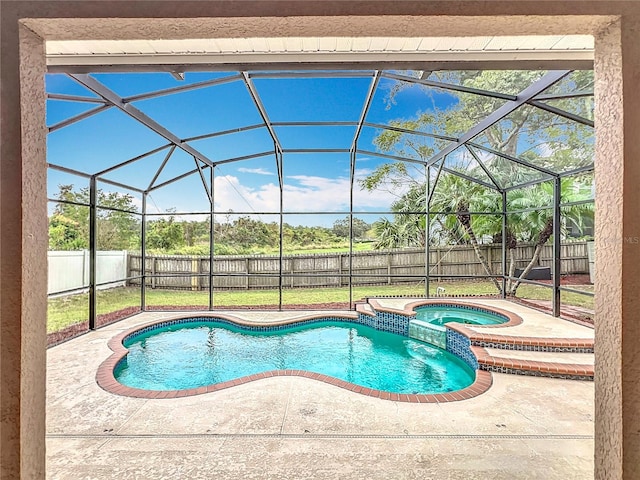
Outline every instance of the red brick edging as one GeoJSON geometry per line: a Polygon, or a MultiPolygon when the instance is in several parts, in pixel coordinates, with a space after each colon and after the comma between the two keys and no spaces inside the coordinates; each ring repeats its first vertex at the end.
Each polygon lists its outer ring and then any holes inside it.
{"type": "MultiPolygon", "coordinates": [[[[193,315],[183,315],[148,323],[132,328],[115,336],[108,341],[108,346],[114,353],[105,360],[98,368],[96,378],[98,385],[106,391],[114,394],[131,397],[151,399],[177,398],[208,393],[267,378],[281,376],[297,376],[309,378],[342,388],[360,394],[385,400],[413,403],[440,403],[470,399],[487,391],[492,384],[492,374],[487,371],[477,370],[474,383],[463,389],[453,392],[433,394],[401,394],[373,389],[357,385],[326,375],[300,370],[276,370],[255,374],[224,382],[190,389],[165,391],[147,390],[129,387],[121,384],[115,379],[114,371],[118,363],[128,352],[122,342],[128,336],[137,331],[150,326],[164,323],[170,320],[193,317],[193,315]]],[[[199,318],[206,317],[221,318],[240,326],[257,325],[230,315],[210,314],[198,314],[199,318]]],[[[326,317],[328,315],[314,314],[291,320],[267,324],[271,326],[294,324],[309,319],[326,317]]],[[[353,314],[330,315],[353,319],[353,314]]]]}

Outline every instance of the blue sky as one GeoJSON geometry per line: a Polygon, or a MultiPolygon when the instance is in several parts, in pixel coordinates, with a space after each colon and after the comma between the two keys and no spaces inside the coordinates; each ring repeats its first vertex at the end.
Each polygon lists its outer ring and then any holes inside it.
{"type": "MultiPolygon", "coordinates": [[[[48,139],[48,162],[90,173],[97,172],[165,144],[165,140],[114,107],[98,114],[50,133],[48,139]]],[[[261,118],[242,80],[161,97],[133,102],[136,107],[181,138],[238,128],[261,123],[261,118]]],[[[269,79],[257,78],[253,82],[272,122],[301,121],[358,121],[371,78],[360,78],[269,79]]],[[[300,215],[289,215],[284,219],[290,223],[306,223],[330,225],[349,210],[349,153],[303,154],[287,153],[283,159],[285,212],[328,211],[337,213],[311,219],[300,215]]],[[[278,212],[279,192],[274,156],[269,156],[217,166],[214,187],[217,211],[252,212],[278,212]]],[[[367,121],[384,124],[391,120],[413,118],[421,112],[449,106],[458,101],[450,94],[413,87],[400,91],[392,105],[384,101],[395,82],[383,78],[370,106],[367,121]]],[[[228,76],[230,73],[187,73],[184,81],[175,80],[169,73],[143,74],[94,74],[95,78],[122,97],[228,76]]],[[[189,143],[214,161],[273,150],[273,141],[264,127],[243,132],[189,143]]],[[[276,133],[285,149],[310,148],[350,148],[355,127],[275,127],[276,133]]],[[[150,196],[149,211],[163,212],[171,208],[185,212],[208,211],[207,199],[199,175],[195,174],[170,186],[153,191],[150,196]]],[[[166,156],[166,149],[107,175],[109,179],[145,188],[166,156]]],[[[48,100],[47,105],[47,125],[53,125],[96,106],[88,103],[48,100]]],[[[358,192],[354,193],[356,209],[364,212],[387,210],[395,197],[386,192],[358,192]]],[[[46,77],[47,92],[94,97],[89,91],[65,75],[55,74],[46,77]]],[[[156,183],[160,183],[195,167],[193,159],[177,148],[156,183]]],[[[55,196],[59,184],[73,183],[79,187],[86,186],[86,180],[49,170],[49,197],[55,196]]],[[[361,179],[386,160],[358,154],[355,175],[361,179]]],[[[364,128],[358,145],[364,150],[376,150],[372,142],[378,133],[376,129],[364,128]]],[[[131,193],[102,183],[103,190],[131,193]]]]}

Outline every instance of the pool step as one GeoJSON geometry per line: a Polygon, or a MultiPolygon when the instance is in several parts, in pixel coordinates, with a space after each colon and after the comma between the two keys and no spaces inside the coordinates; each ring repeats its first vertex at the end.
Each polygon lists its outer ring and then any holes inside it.
{"type": "Polygon", "coordinates": [[[593,380],[594,374],[594,354],[586,353],[560,352],[549,352],[510,350],[472,346],[471,350],[477,358],[480,369],[500,373],[516,374],[580,380],[593,380]]]}
{"type": "Polygon", "coordinates": [[[470,339],[471,345],[480,347],[509,350],[540,352],[573,353],[593,353],[594,343],[594,338],[563,338],[555,337],[511,335],[500,333],[498,329],[490,329],[480,332],[462,325],[450,324],[447,327],[470,339]]]}

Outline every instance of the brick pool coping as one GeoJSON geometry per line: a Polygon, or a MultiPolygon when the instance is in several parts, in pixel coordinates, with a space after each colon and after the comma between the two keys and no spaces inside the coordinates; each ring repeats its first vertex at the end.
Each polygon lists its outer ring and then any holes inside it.
{"type": "MultiPolygon", "coordinates": [[[[183,314],[137,326],[120,333],[109,340],[108,345],[113,352],[98,368],[96,375],[96,382],[105,391],[119,395],[138,398],[155,399],[177,398],[203,394],[217,391],[263,379],[280,376],[299,376],[319,381],[367,396],[394,401],[412,403],[442,403],[470,399],[487,391],[492,386],[492,376],[489,371],[477,370],[475,381],[466,388],[452,392],[432,394],[402,394],[367,388],[326,375],[300,370],[274,370],[251,375],[228,381],[190,389],[163,391],[138,389],[122,385],[115,379],[114,372],[117,365],[129,351],[123,344],[123,339],[142,329],[156,325],[160,325],[173,320],[193,318],[194,314],[183,314]]],[[[203,313],[199,312],[196,318],[219,318],[240,326],[262,326],[266,327],[291,325],[308,320],[324,318],[328,316],[338,318],[353,319],[357,318],[357,313],[353,312],[308,315],[279,321],[269,322],[248,321],[226,314],[203,313]]]]}

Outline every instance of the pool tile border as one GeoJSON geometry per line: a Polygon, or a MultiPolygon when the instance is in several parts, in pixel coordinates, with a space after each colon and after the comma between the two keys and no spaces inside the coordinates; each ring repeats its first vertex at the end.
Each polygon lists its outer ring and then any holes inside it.
{"type": "MultiPolygon", "coordinates": [[[[403,309],[382,306],[377,299],[369,299],[369,303],[376,312],[385,312],[393,314],[398,314],[407,317],[412,318],[417,315],[416,309],[425,306],[435,306],[452,307],[482,312],[486,312],[498,315],[506,319],[508,321],[498,324],[478,325],[474,325],[475,327],[488,328],[501,328],[517,326],[523,323],[522,317],[515,313],[497,307],[481,305],[471,303],[452,300],[438,299],[423,299],[407,303],[403,309]]],[[[448,325],[464,325],[453,322],[448,325]]]]}
{"type": "Polygon", "coordinates": [[[123,360],[128,352],[123,342],[158,326],[175,323],[184,323],[208,319],[212,319],[244,328],[267,330],[275,330],[289,326],[324,321],[328,318],[345,320],[366,325],[357,313],[347,312],[338,314],[314,314],[268,323],[250,322],[228,314],[202,313],[196,316],[184,314],[152,322],[126,330],[111,338],[107,344],[113,352],[98,368],[96,375],[96,382],[103,390],[118,395],[138,398],[153,399],[177,398],[208,393],[267,378],[282,376],[299,376],[319,381],[363,395],[393,401],[411,403],[441,403],[471,399],[487,391],[493,383],[491,372],[477,369],[475,381],[469,386],[455,392],[432,394],[401,394],[367,388],[326,375],[300,370],[274,370],[251,375],[220,383],[190,389],[165,391],[146,390],[129,387],[121,384],[115,379],[114,372],[119,362],[123,360]]]}

